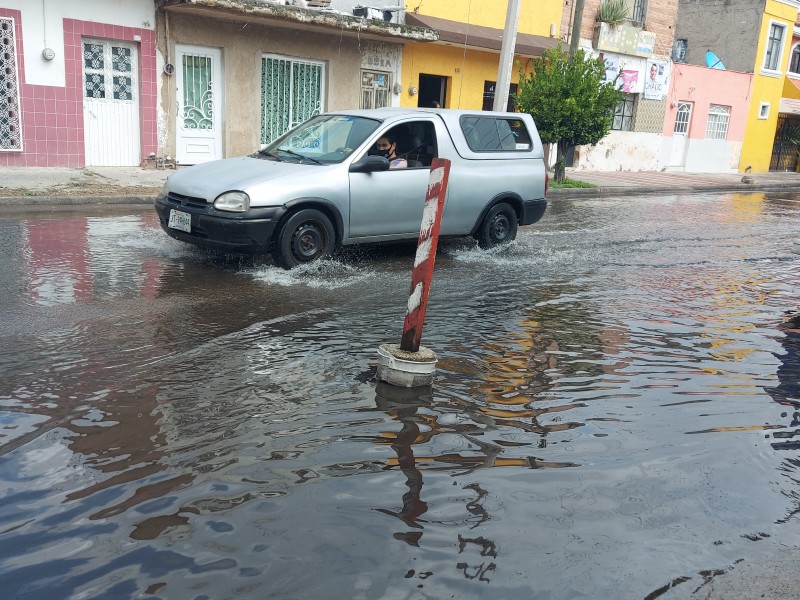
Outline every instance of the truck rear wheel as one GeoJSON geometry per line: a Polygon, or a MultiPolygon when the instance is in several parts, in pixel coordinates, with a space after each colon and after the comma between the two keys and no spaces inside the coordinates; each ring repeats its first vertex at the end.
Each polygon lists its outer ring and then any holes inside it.
{"type": "Polygon", "coordinates": [[[476,234],[479,247],[486,249],[508,244],[515,239],[518,227],[518,220],[517,215],[513,207],[506,203],[499,203],[493,206],[482,222],[476,234]]]}
{"type": "Polygon", "coordinates": [[[285,269],[289,269],[327,256],[333,251],[335,243],[335,234],[333,226],[329,218],[323,213],[315,209],[303,209],[291,215],[280,229],[273,252],[273,256],[276,263],[285,269]]]}

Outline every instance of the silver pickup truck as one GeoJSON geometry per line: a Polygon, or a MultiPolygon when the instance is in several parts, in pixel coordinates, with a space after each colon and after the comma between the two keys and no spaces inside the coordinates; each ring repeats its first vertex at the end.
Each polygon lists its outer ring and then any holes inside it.
{"type": "Polygon", "coordinates": [[[541,140],[529,114],[435,109],[381,109],[326,113],[311,118],[252,155],[216,161],[182,169],[171,175],[154,204],[163,230],[174,238],[200,246],[227,251],[272,253],[277,264],[287,269],[329,255],[337,246],[417,238],[419,232],[431,161],[438,156],[452,161],[445,206],[440,231],[441,236],[474,236],[483,249],[509,243],[515,238],[518,226],[536,223],[546,211],[547,176],[541,140]],[[378,151],[379,139],[384,147],[390,139],[394,153],[389,159],[378,151]]]}

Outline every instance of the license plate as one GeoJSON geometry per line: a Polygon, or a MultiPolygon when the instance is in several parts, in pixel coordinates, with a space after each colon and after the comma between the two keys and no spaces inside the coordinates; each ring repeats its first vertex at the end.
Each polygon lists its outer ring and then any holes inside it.
{"type": "Polygon", "coordinates": [[[168,227],[183,231],[189,233],[191,232],[191,214],[177,210],[171,209],[168,223],[168,227]]]}

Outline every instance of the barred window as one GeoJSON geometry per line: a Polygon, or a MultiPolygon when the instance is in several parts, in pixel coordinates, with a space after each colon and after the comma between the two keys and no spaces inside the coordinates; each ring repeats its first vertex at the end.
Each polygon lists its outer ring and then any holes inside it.
{"type": "Polygon", "coordinates": [[[391,77],[390,73],[367,70],[361,70],[361,103],[360,108],[365,109],[371,109],[390,106],[391,77]]]}
{"type": "Polygon", "coordinates": [[[22,151],[21,120],[15,35],[14,20],[10,18],[0,18],[0,151],[22,151]]]}
{"type": "Polygon", "coordinates": [[[626,94],[623,100],[619,102],[615,108],[611,130],[627,131],[631,131],[632,128],[635,104],[635,94],[626,94]]]}
{"type": "Polygon", "coordinates": [[[687,102],[679,102],[676,114],[676,118],[674,128],[674,134],[688,135],[689,124],[691,116],[692,104],[687,102]]]}
{"type": "Polygon", "coordinates": [[[706,138],[711,139],[725,139],[727,132],[730,115],[730,107],[726,106],[710,104],[707,126],[706,138]]]}

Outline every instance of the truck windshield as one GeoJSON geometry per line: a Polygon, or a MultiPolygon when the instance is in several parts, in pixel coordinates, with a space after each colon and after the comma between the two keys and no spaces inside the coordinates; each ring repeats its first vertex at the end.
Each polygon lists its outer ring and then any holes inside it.
{"type": "Polygon", "coordinates": [[[260,153],[275,159],[288,162],[305,162],[311,164],[329,164],[341,162],[363,143],[379,127],[380,121],[361,117],[345,115],[319,115],[301,124],[261,149],[260,153]]]}

